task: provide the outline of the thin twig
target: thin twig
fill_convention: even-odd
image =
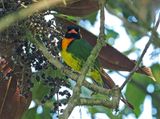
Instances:
[[[136,24],[134,24],[130,22],[125,18],[115,12],[111,7],[107,5],[106,7],[107,11],[118,18],[122,21],[123,21],[124,25],[128,27],[141,33],[141,35],[146,36],[144,35],[148,35],[145,33],[148,29],[143,27]]]
[[[4,1],[2,0],[1,1],[3,9],[5,9]]]
[[[152,31],[152,32],[151,36],[144,49],[142,53],[135,66],[131,72],[130,73],[128,77],[125,81],[120,88],[122,90],[126,84],[130,81],[132,76],[137,70],[146,52],[152,42],[152,41],[154,37],[155,32],[156,32],[160,22],[160,13],[159,16],[155,26]]]
[[[59,96],[58,91],[56,95],[57,95],[57,99],[58,105],[57,103],[58,107],[58,118],[60,116],[59,103]]]

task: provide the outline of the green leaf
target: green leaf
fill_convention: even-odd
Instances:
[[[50,64],[50,67],[49,65],[47,69],[44,69],[41,71],[45,73],[45,75],[50,76],[54,78],[59,77],[57,78],[62,78],[63,80],[64,76],[61,71],[60,69],[53,69],[53,68]]]
[[[133,76],[133,80],[132,78],[131,82],[129,82],[127,86],[126,93],[125,92],[128,101],[132,104],[133,104],[133,105],[135,109],[133,110],[135,114],[138,117],[139,116],[141,112],[140,107],[141,104],[143,104],[146,94],[146,89],[149,83],[150,84],[152,82],[150,78],[144,75],[143,75],[136,73]]]
[[[46,85],[42,84],[44,83],[40,81],[41,82],[34,81],[34,87],[31,89],[32,93],[32,99],[35,99],[40,101],[49,91],[50,88]]]
[[[152,68],[153,75],[158,83],[160,83],[160,64],[156,64],[152,65],[151,70]]]
[[[32,80],[34,84],[34,87],[31,89],[32,93],[32,98],[40,101],[46,94],[48,94],[51,87],[47,85],[45,85],[43,81],[45,79],[41,79],[38,83],[35,78],[37,77],[35,76],[40,76],[38,77],[42,78],[41,75],[44,74],[45,74],[45,78],[47,78],[49,76],[54,78],[58,78],[57,77],[61,79],[65,79],[65,77],[61,72],[59,69],[53,69],[53,68],[52,66],[48,66],[48,68],[46,69],[42,69],[41,71],[37,72],[33,75]],[[69,81],[68,84],[70,85]],[[69,80],[64,80],[67,81]]]
[[[22,118],[23,119],[40,119],[40,117],[38,117],[36,112],[37,108],[38,107],[33,107],[35,108],[28,109],[24,114]]]
[[[46,106],[44,106],[43,109],[43,113],[40,114],[41,119],[52,119],[50,111],[51,111],[51,108],[50,108]]]
[[[160,96],[160,64],[153,64],[151,67],[153,74],[156,79],[155,85],[155,89],[152,95],[152,102],[153,106],[157,111],[157,112],[154,116],[158,118],[160,117],[160,102],[159,104]]]
[[[130,37],[132,42],[134,43],[139,40],[143,37],[143,33],[142,35],[139,31],[133,30],[129,28],[127,27],[129,26],[125,26],[126,28],[126,32],[127,32],[129,37]]]
[[[116,39],[119,35],[118,33],[111,29],[106,28],[108,29],[106,29],[107,35],[108,38],[112,38]]]
[[[126,56],[129,55],[131,53],[132,53],[138,50],[137,48],[133,47],[124,52],[122,53],[125,54]]]
[[[113,45],[115,41],[115,39],[120,35],[118,33],[111,29],[106,28],[106,33],[105,38],[109,44]]]
[[[29,109],[25,112],[22,118],[23,119],[52,119],[50,112],[50,108],[49,108],[45,106],[43,108],[43,112],[40,114],[37,113],[37,108],[38,106],[35,107],[30,109]]]
[[[153,94],[152,95],[152,102],[153,106],[157,111],[157,112],[154,116],[158,118],[160,117],[160,102],[159,104],[160,96],[160,90],[156,91],[155,90]],[[158,87],[160,88],[160,84]]]
[[[96,20],[97,14],[99,12],[95,12],[91,13],[91,14],[86,16],[85,18],[84,16],[84,19],[89,20],[92,25],[94,25],[94,24]]]
[[[114,115],[112,109],[109,109],[102,106],[88,106],[88,111],[92,114],[90,115],[95,115],[97,113],[104,113],[105,114],[112,119],[122,119],[122,115],[120,112],[118,115]]]

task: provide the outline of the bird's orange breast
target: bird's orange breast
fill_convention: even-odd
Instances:
[[[67,39],[69,38],[64,38],[62,41],[62,49],[67,49],[67,48],[69,45],[73,40],[73,38]]]
[[[63,59],[66,64],[74,69],[74,70],[79,71],[80,71],[81,67],[80,68],[80,63],[81,61],[75,57],[74,57],[72,53],[71,55],[71,53],[67,51],[67,48],[73,40],[73,38],[69,39],[68,38],[64,38],[62,41],[62,45],[61,43],[62,46],[61,55]]]

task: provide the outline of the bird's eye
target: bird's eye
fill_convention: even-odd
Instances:
[[[72,30],[72,28],[73,27],[69,26],[67,28],[68,31]]]
[[[76,26],[75,31],[79,32],[80,29],[77,27]]]

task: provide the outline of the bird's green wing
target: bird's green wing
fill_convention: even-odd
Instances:
[[[69,52],[73,55],[73,57],[77,58],[81,61],[82,61],[83,64],[87,59],[91,52],[93,48],[88,42],[82,39],[77,39],[72,42],[71,43],[68,47],[67,50]],[[98,64],[98,60],[95,61],[95,65],[97,68]]]

